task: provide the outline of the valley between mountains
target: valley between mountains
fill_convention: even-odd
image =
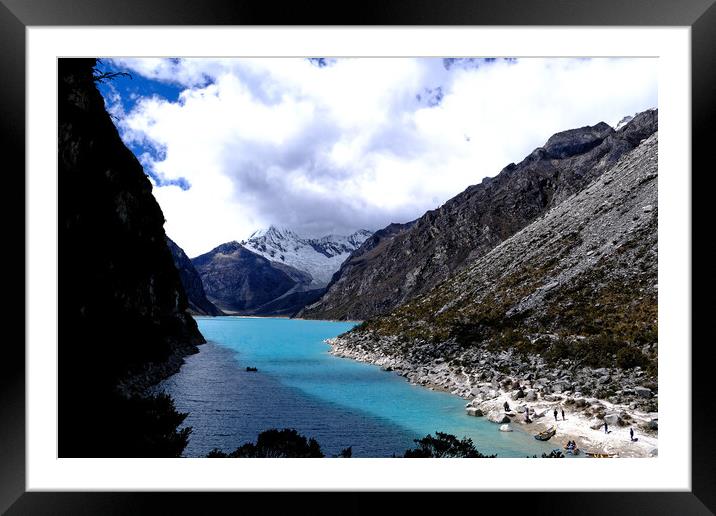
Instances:
[[[166,185],[177,195],[194,187],[144,166],[147,156],[127,147],[137,143],[97,87],[128,74],[104,69],[96,58],[58,60],[58,456],[62,457],[150,457],[215,456],[260,448],[261,436],[288,436],[290,444],[320,434],[333,456],[381,457],[424,452],[406,449],[412,442],[431,443],[430,431],[448,440],[470,435],[484,451],[511,458],[549,451],[574,439],[582,450],[596,456],[651,457],[658,455],[659,362],[658,343],[658,110],[650,109],[626,117],[614,126],[601,122],[557,132],[517,163],[511,163],[482,180],[413,220],[395,220],[384,227],[364,227],[314,220],[334,216],[328,210],[296,227],[274,224],[249,234],[222,227],[220,241],[193,249],[210,251],[190,257],[164,229],[166,219],[155,194]],[[345,228],[332,234],[307,234],[307,228]],[[264,456],[305,456],[298,452],[273,450]],[[294,220],[275,211],[273,216],[246,220]],[[458,451],[457,456],[484,456],[474,449]],[[534,441],[545,430],[552,442]]]
[[[216,316],[218,309],[228,314],[364,321],[355,329],[329,341],[336,355],[376,364],[406,377],[410,382],[451,392],[467,399],[467,413],[502,423],[530,424],[533,430],[557,424],[594,447],[624,456],[644,456],[657,454],[657,317],[658,111],[650,110],[625,118],[616,129],[603,123],[557,133],[518,164],[509,164],[499,174],[473,186],[416,220],[393,224],[373,232],[363,229],[351,235],[305,238],[286,228],[269,227],[244,241],[226,243],[201,256],[175,263],[180,270],[195,270],[182,275],[193,312]],[[572,421],[551,421],[554,406],[569,411]],[[637,443],[623,442],[628,428],[636,428],[643,438]],[[604,433],[604,421],[613,431]]]

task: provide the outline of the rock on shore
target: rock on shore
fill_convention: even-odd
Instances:
[[[577,372],[573,380],[561,371],[551,371],[538,357],[525,364],[512,355],[482,353],[476,369],[467,370],[462,367],[456,369],[442,358],[435,358],[428,362],[419,362],[416,356],[403,357],[391,356],[382,352],[367,339],[358,344],[341,336],[326,341],[331,347],[331,354],[381,366],[383,370],[404,376],[410,383],[448,392],[466,398],[466,414],[475,417],[483,417],[497,425],[514,424],[534,434],[556,424],[559,429],[554,443],[565,444],[569,440],[575,440],[583,451],[617,454],[622,457],[653,457],[658,446],[658,416],[655,403],[641,403],[634,387],[627,387],[638,383],[643,375],[640,370],[628,371],[611,370],[611,377],[627,386],[609,400],[600,399],[572,389],[581,381],[584,385],[595,383],[605,374],[603,369],[584,369]],[[512,372],[523,371],[522,375],[513,375],[496,372],[494,365],[503,366],[509,362],[513,365]],[[639,440],[631,443],[628,431],[633,428]],[[528,368],[540,372],[539,376],[526,372]],[[609,435],[604,433],[605,419],[610,431]],[[554,420],[553,411],[558,410],[558,421]],[[526,422],[525,413],[528,409],[530,422]],[[515,396],[519,391],[526,392],[525,396]],[[561,410],[566,412],[566,420],[562,419]],[[506,402],[509,406],[509,412],[504,407]]]

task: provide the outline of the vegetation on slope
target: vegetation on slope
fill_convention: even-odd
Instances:
[[[525,356],[539,355],[553,366],[566,359],[585,367],[643,368],[652,377],[656,377],[657,327],[657,241],[656,135],[620,162],[619,166],[584,191],[566,200],[558,207],[429,293],[406,303],[388,315],[367,320],[355,330],[355,334],[373,335],[377,338],[394,336],[395,353],[404,355],[417,343],[423,346],[452,342],[464,348],[478,347],[495,352],[509,350]]]

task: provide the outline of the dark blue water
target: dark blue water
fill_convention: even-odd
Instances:
[[[517,431],[510,433],[498,432],[498,425],[465,414],[463,398],[411,385],[404,378],[371,365],[332,356],[324,340],[351,329],[353,323],[262,318],[197,318],[199,328],[209,343],[201,346],[198,354],[188,357],[181,371],[161,384],[160,388],[172,395],[180,411],[190,413],[184,424],[193,428],[185,456],[204,456],[213,448],[230,451],[247,442],[254,441],[260,432],[269,428],[294,428],[304,435],[316,438],[327,456],[336,455],[344,448],[352,445],[353,457],[389,457],[394,453],[399,456],[414,445],[414,439],[439,431],[472,438],[478,450],[503,457],[525,457],[551,450],[555,446],[534,440],[530,435]],[[258,372],[246,372],[246,366],[258,367]]]

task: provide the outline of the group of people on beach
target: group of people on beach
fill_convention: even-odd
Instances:
[[[629,431],[630,435],[630,441],[632,442],[639,441],[637,440],[639,439],[634,437],[634,432],[633,427],[630,427]],[[604,423],[604,430],[605,434],[611,433],[608,429],[608,424],[605,418]]]
[[[525,407],[525,423],[530,423],[533,421],[529,417],[529,407]],[[503,406],[506,413],[510,412],[510,408],[509,403],[505,401]],[[555,421],[558,421],[558,410],[556,407],[553,412]],[[560,407],[561,412],[562,420],[566,420],[564,408]]]
[[[525,407],[525,423],[531,423],[532,421],[529,416],[530,412],[529,407]],[[633,427],[629,429],[630,434],[630,438],[631,442],[638,440],[634,438],[634,432]],[[507,401],[505,401],[503,406],[506,413],[510,411],[510,407]],[[606,419],[604,421],[604,430],[605,434],[610,433]],[[559,421],[558,417],[559,413],[556,407],[553,412],[554,417],[555,421]],[[565,419],[566,421],[564,408],[560,407],[561,414],[563,422]],[[576,445],[575,441],[568,441],[567,446],[568,448],[572,443],[572,450]]]

